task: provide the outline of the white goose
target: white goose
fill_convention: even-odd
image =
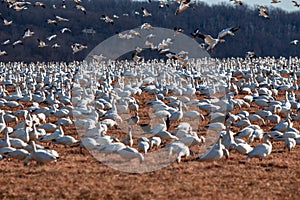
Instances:
[[[169,146],[169,160],[174,153],[178,154],[176,156],[176,160],[179,164],[181,161],[181,157],[185,156],[187,158],[189,155],[190,157],[190,151],[189,147],[182,143],[183,142],[175,141],[176,142],[172,142]]]
[[[34,141],[31,141],[30,144],[33,148],[33,150],[27,157],[24,161],[24,165],[27,165],[29,161],[33,159],[34,160],[38,162],[39,164],[43,164],[51,161],[55,161],[59,158],[56,154],[56,156],[51,153],[48,152],[44,150],[38,150],[37,151],[36,146]]]
[[[265,134],[264,137],[265,142],[261,144],[256,145],[253,149],[253,150],[248,153],[247,156],[248,158],[257,157],[261,159],[264,157],[269,156],[272,151],[272,144],[268,139],[269,135],[267,134]]]
[[[118,154],[123,158],[127,160],[131,160],[135,158],[138,158],[141,164],[144,160],[144,156],[135,149],[127,146],[126,147],[122,149],[117,151]]]
[[[202,155],[199,156],[199,161],[213,161],[220,160],[223,156],[224,154],[227,158],[229,156],[229,152],[228,151],[221,143],[222,143],[222,138],[221,134],[218,140],[214,145],[206,154]]]

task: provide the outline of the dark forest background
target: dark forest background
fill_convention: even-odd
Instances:
[[[194,4],[195,10],[190,9],[176,16],[174,14],[178,4],[175,2],[170,2],[170,7],[159,8],[159,2],[155,1],[150,2],[136,2],[128,0],[95,0],[91,1],[83,0],[81,4],[88,10],[86,14],[76,9],[76,4],[71,0],[66,0],[66,9],[61,8],[62,0],[40,0],[46,4],[46,8],[36,7],[32,5],[27,5],[28,9],[19,12],[7,7],[7,3],[0,3],[0,12],[4,18],[13,20],[13,24],[9,26],[0,25],[0,43],[8,39],[13,42],[19,39],[23,40],[24,45],[13,48],[11,44],[5,45],[0,45],[0,50],[4,50],[9,54],[6,56],[1,56],[0,61],[63,61],[82,60],[97,44],[116,33],[137,27],[146,22],[150,23],[153,26],[168,28],[181,27],[188,36],[194,29],[199,28],[202,33],[210,34],[215,38],[220,30],[228,27],[239,25],[240,29],[234,38],[227,36],[225,43],[218,44],[211,56],[220,58],[229,57],[244,57],[246,52],[252,50],[259,56],[273,56],[277,57],[282,56],[298,56],[300,52],[299,46],[289,44],[290,40],[300,39],[300,12],[295,12],[289,13],[280,9],[269,9],[270,19],[266,19],[258,16],[258,10],[250,8],[246,6],[230,6],[226,4],[215,5],[211,7],[203,3]],[[55,19],[55,14],[71,20],[68,22],[59,22],[57,26],[52,24],[47,24],[46,19]],[[70,46],[77,42],[88,46],[88,48],[73,55]],[[115,24],[109,24],[100,19],[101,15],[109,15],[111,18],[113,14],[118,15],[120,19],[115,19]],[[35,32],[34,36],[26,39],[22,39],[26,27]],[[141,7],[145,7],[148,11],[152,13],[152,17],[142,17]],[[37,38],[41,39],[50,45],[44,48],[38,48]],[[87,35],[81,31],[86,28],[92,28],[97,32],[93,35]],[[52,34],[58,34],[57,38],[50,42],[46,41],[46,37]],[[73,32],[61,34],[59,30],[64,27],[69,27]],[[61,44],[61,48],[53,49],[50,46],[55,43]],[[141,12],[136,16],[135,11]],[[52,8],[53,3],[57,8]],[[197,40],[202,43],[201,39]],[[36,1],[29,1],[33,3]]]

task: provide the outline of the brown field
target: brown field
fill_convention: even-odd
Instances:
[[[7,199],[260,199],[298,199],[300,195],[300,145],[290,152],[283,150],[283,142],[273,142],[273,152],[261,161],[255,158],[248,159],[234,151],[230,152],[230,158],[211,163],[197,161],[197,146],[195,149],[196,155],[185,159],[179,164],[175,162],[160,170],[141,174],[135,174],[117,171],[103,164],[95,159],[85,150],[81,153],[79,147],[50,146],[60,154],[59,162],[39,165],[32,161],[28,166],[24,166],[23,162],[7,159],[0,160],[1,177],[0,182],[0,199]],[[78,138],[75,127],[64,127],[65,135],[72,135]],[[127,135],[117,130],[111,130],[108,134],[117,134],[121,139]],[[300,125],[296,121],[293,126],[299,129]],[[272,126],[265,126],[263,130],[267,130]],[[201,122],[203,126],[206,122]]]

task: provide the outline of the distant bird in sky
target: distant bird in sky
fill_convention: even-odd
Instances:
[[[73,54],[77,53],[77,52],[81,51],[86,48],[87,48],[87,46],[77,43],[73,44],[72,43],[71,47]]]
[[[68,22],[69,20],[69,19],[61,17],[57,15],[54,17],[59,21],[63,21]]]
[[[268,8],[264,6],[261,5],[258,7],[259,11],[259,16],[261,16],[267,19],[269,19],[270,18],[268,12]]]
[[[300,42],[300,40],[295,39],[295,40],[290,41],[289,44],[296,45]]]
[[[185,31],[181,28],[179,27],[174,27],[173,29],[175,32],[175,36],[177,33],[181,33]]]
[[[24,36],[23,34],[23,38],[28,38],[33,36],[35,34],[33,33],[35,32],[31,31],[30,30],[28,27],[25,31]]]
[[[251,58],[256,56],[255,52],[253,51],[249,51],[247,52],[246,53],[246,58]]]
[[[23,45],[23,42],[20,40],[15,41],[12,45],[13,47],[13,49],[16,45],[20,44],[18,45]]]
[[[271,0],[271,3],[275,3],[274,4],[282,2],[279,0]]]
[[[148,30],[153,29],[152,25],[149,24],[149,23],[145,23],[141,25],[141,29],[143,29]]]
[[[291,1],[293,2],[295,7],[300,7],[300,4],[296,1]]]
[[[106,15],[102,15],[100,19],[106,22],[107,23],[114,24],[114,20],[110,18],[110,17]]]
[[[3,51],[0,50],[0,56],[3,56],[8,55],[6,51],[5,50]]]
[[[6,45],[10,43],[10,40],[8,39],[1,43],[2,45]]]
[[[40,48],[44,48],[44,47],[48,46],[45,42],[39,39],[37,39],[38,43],[39,43],[38,47]]]
[[[56,20],[48,19],[47,22],[48,24],[52,24],[57,25],[57,21]]]
[[[169,5],[167,1],[159,1],[159,8],[169,7]]]
[[[66,26],[64,29],[63,27],[60,31],[61,33],[70,32],[72,31],[68,28]]]
[[[181,13],[189,8],[194,9],[195,9],[194,6],[190,5],[190,2],[192,1],[188,0],[173,0],[178,3],[179,3],[179,5],[175,12],[175,15],[179,15],[177,14]]]
[[[55,34],[54,34],[49,36],[46,38],[49,42],[50,41],[58,36]]]
[[[239,30],[240,27],[238,26],[233,26],[235,27],[231,27],[224,29],[223,30],[219,32],[218,37],[221,38],[229,34],[230,35],[234,37],[235,36],[234,31],[235,33],[238,29]]]
[[[35,2],[34,4],[35,8],[37,6],[44,8],[46,8],[45,4],[41,2]]]
[[[141,8],[143,12],[143,17],[148,17],[153,15],[149,12],[143,7]]]
[[[86,13],[86,8],[80,5],[76,5],[77,10],[79,10],[83,12],[85,15]]]
[[[243,4],[241,0],[231,0],[229,1],[233,1],[234,4],[244,5]]]
[[[232,27],[221,30],[218,34],[218,37],[216,38],[211,37],[213,36],[206,34],[202,34],[197,28],[192,34],[192,35],[195,39],[195,37],[199,37],[203,39],[206,45],[208,45],[207,50],[213,50],[213,49],[218,43],[225,42],[224,38],[223,40],[222,38],[229,34],[229,35],[234,36],[235,36],[234,31],[235,33],[238,29],[239,31],[239,26],[234,26],[236,27]]]
[[[13,21],[11,20],[5,19],[2,15],[1,13],[0,15],[1,19],[3,20],[3,24],[6,26],[7,26],[11,25]]]
[[[60,48],[62,46],[56,43],[52,45],[51,48]]]

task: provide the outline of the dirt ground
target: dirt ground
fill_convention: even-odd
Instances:
[[[24,166],[22,161],[4,159],[0,161],[0,199],[7,199],[260,199],[298,199],[300,195],[300,145],[290,152],[283,150],[283,142],[273,142],[273,152],[261,161],[256,158],[248,159],[234,151],[230,152],[230,158],[211,163],[207,162],[200,162],[195,159],[198,155],[192,156],[178,164],[175,162],[157,171],[139,174],[126,173],[108,167],[94,158],[85,150],[81,153],[79,147],[66,148],[62,146],[50,147],[58,151],[60,158],[57,162],[37,166],[35,162],[30,162],[29,166]],[[66,135],[72,135],[78,137],[74,126],[64,128]],[[300,129],[300,124],[295,122],[294,127]],[[265,130],[271,128],[264,126]],[[254,105],[251,109],[255,109]]]

